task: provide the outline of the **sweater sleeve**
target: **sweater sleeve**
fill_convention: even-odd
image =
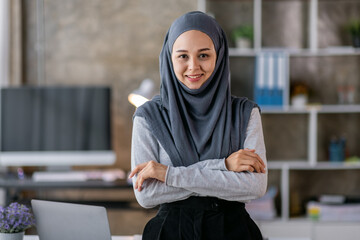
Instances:
[[[131,168],[133,169],[139,164],[153,160],[168,166],[172,166],[171,160],[157,140],[152,134],[145,119],[141,117],[135,117],[133,124],[131,158]],[[155,179],[148,179],[143,184],[143,189],[141,192],[134,190],[137,201],[143,208],[151,208],[163,203],[172,202],[182,200],[192,196],[198,196],[198,194],[180,187],[169,186]],[[187,167],[190,169],[200,168],[198,169],[226,170],[225,162],[224,159],[211,159],[209,160],[202,161]],[[133,183],[136,183],[136,174],[133,178]]]
[[[208,168],[186,167],[175,167],[169,166],[166,178],[166,185],[177,188],[182,188],[195,193],[199,194],[199,196],[212,196],[231,201],[237,201],[246,202],[261,197],[265,193],[267,185],[267,173],[235,172],[219,169],[219,170]],[[266,164],[266,154],[261,121],[261,117],[258,108],[253,108],[246,133],[244,148],[255,149],[256,152]],[[225,166],[225,160],[222,160],[222,161]]]
[[[161,162],[159,155],[159,145],[157,141],[151,133],[146,123],[145,119],[139,117],[135,117],[133,123],[132,141],[131,154],[131,168],[133,169],[139,164],[153,160],[161,163],[165,165],[169,165],[169,163]],[[145,208],[151,208],[163,203],[186,199],[187,198],[193,195],[193,192],[185,189],[176,187],[168,186],[161,182],[155,179],[147,179],[143,184],[143,190],[140,192],[134,189],[136,199],[141,206]],[[133,178],[133,185],[135,185],[137,174]]]

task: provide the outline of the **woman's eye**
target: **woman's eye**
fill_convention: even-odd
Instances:
[[[208,56],[208,54],[200,54],[199,57],[202,58],[207,58]]]
[[[181,54],[183,55],[179,55],[178,58],[184,59],[188,57],[187,56],[186,54]]]

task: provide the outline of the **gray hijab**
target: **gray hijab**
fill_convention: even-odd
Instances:
[[[187,13],[174,21],[166,35],[159,59],[161,80],[160,94],[137,109],[134,116],[145,117],[153,134],[168,154],[174,166],[187,166],[206,159],[221,159],[242,148],[244,143],[246,130],[252,109],[257,105],[245,98],[232,97],[230,93],[229,78],[230,77],[228,48],[226,36],[222,29],[215,19],[201,12],[196,11]],[[214,71],[207,81],[198,89],[189,89],[177,79],[174,72],[171,58],[172,48],[175,41],[181,34],[190,30],[198,30],[206,34],[212,39],[217,55],[216,63]]]

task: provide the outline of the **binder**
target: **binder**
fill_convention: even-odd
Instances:
[[[255,102],[261,106],[262,105],[264,105],[265,101],[264,102],[265,88],[265,70],[264,72],[265,59],[264,55],[260,53],[256,57],[255,77],[255,85],[254,98]]]
[[[255,80],[254,94],[254,98],[255,102],[261,106],[276,107],[282,107],[286,102],[287,81],[288,63],[288,57],[284,51],[267,51],[265,52],[261,52],[256,55]]]
[[[284,103],[283,94],[285,89],[286,77],[286,59],[285,54],[280,52],[281,53],[277,53],[276,60],[276,78],[275,90],[274,96],[275,100],[275,104],[273,105],[282,106]]]

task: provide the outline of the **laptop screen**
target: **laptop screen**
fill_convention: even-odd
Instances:
[[[33,199],[31,202],[32,207],[35,217],[36,223],[36,227],[40,240],[100,240],[111,240],[111,235],[106,210],[104,207],[86,205],[38,200]]]

